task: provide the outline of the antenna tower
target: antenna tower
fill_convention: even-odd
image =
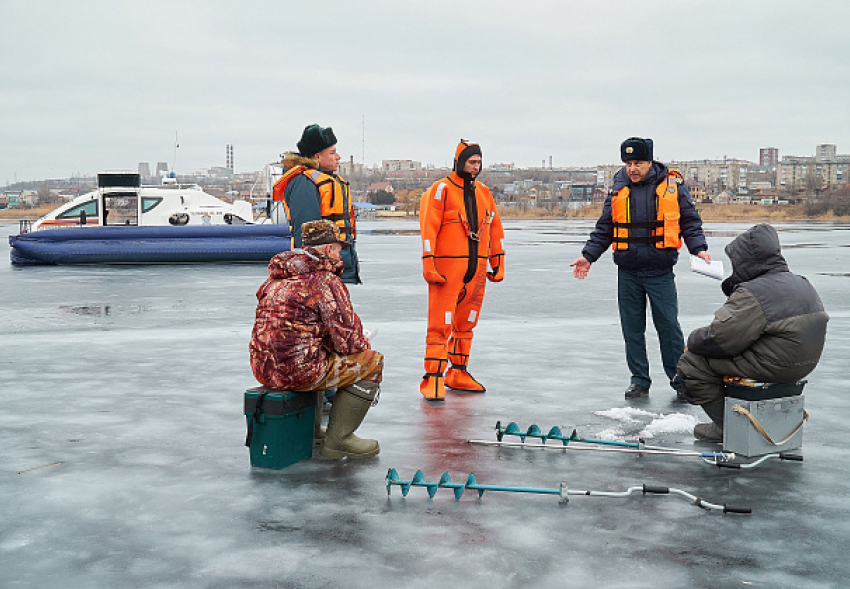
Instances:
[[[174,155],[172,168],[172,172],[175,172],[177,159],[177,150],[179,147],[178,135],[176,129],[175,131],[174,153]]]

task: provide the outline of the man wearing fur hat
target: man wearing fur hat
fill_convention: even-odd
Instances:
[[[420,208],[420,222],[423,253],[423,275],[428,285],[428,326],[426,338],[425,373],[419,390],[427,400],[442,400],[445,396],[445,387],[470,392],[485,392],[485,387],[470,375],[467,369],[474,328],[478,321],[487,281],[500,282],[504,277],[505,272],[502,224],[493,199],[487,187],[475,180],[481,169],[482,159],[480,145],[462,139],[456,149],[453,172],[447,177],[436,182],[422,196]]]
[[[314,392],[337,388],[325,434],[317,427],[316,435],[323,438],[320,453],[327,458],[367,458],[379,454],[379,442],[354,436],[370,407],[377,402],[383,370],[383,355],[372,350],[359,318],[352,308],[349,293],[339,276],[343,269],[340,253],[346,242],[336,225],[326,220],[306,222],[300,230],[303,248],[281,253],[272,258],[269,264],[269,277],[257,292],[258,304],[249,350],[252,370],[257,380],[266,387],[301,392]]]
[[[347,283],[360,284],[359,263],[355,248],[356,230],[353,205],[351,201],[349,183],[336,173],[340,158],[335,147],[337,140],[331,127],[322,127],[314,123],[305,128],[297,145],[298,153],[285,152],[282,163],[286,171],[275,184],[273,195],[274,201],[282,201],[292,233],[294,247],[301,247],[301,225],[307,221],[325,219],[337,224],[344,241],[341,256],[345,266],[341,279]]]
[[[604,204],[602,213],[582,251],[582,256],[571,264],[576,278],[585,279],[593,263],[612,245],[614,251],[613,260],[618,267],[618,303],[621,328],[625,343],[627,364],[631,374],[631,381],[625,392],[626,399],[648,396],[651,382],[645,340],[647,298],[651,307],[653,320],[659,339],[663,368],[679,399],[684,400],[676,374],[676,365],[684,350],[683,335],[678,320],[678,303],[673,271],[683,239],[690,253],[711,262],[701,220],[680,173],[653,159],[653,143],[651,139],[632,137],[621,143],[621,159],[625,165],[614,177],[612,189]]]

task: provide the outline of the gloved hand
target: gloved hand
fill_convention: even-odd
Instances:
[[[430,284],[443,284],[446,282],[446,278],[440,274],[432,264],[430,268],[427,267],[423,269],[423,276],[426,281]]]
[[[505,271],[504,270],[504,266],[500,264],[491,270],[486,273],[487,279],[493,282],[501,282],[504,278]]]

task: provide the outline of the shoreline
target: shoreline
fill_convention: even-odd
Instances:
[[[808,216],[803,213],[802,207],[795,205],[714,204],[704,204],[697,207],[703,222],[737,222],[744,221],[789,222],[844,223],[850,222],[850,216],[838,216],[831,214]],[[564,211],[553,211],[545,209],[532,209],[520,210],[510,207],[499,207],[499,215],[505,220],[596,220],[601,213],[602,203]],[[27,209],[0,209],[0,224],[13,224],[26,219],[33,221],[57,208],[52,206]],[[418,220],[418,214],[408,214],[402,211],[380,211],[373,216],[361,218],[369,221],[414,220]]]

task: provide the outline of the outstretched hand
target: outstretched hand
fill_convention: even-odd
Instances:
[[[574,277],[578,279],[583,279],[587,277],[591,264],[586,258],[580,257],[573,262],[570,266],[574,268]]]

